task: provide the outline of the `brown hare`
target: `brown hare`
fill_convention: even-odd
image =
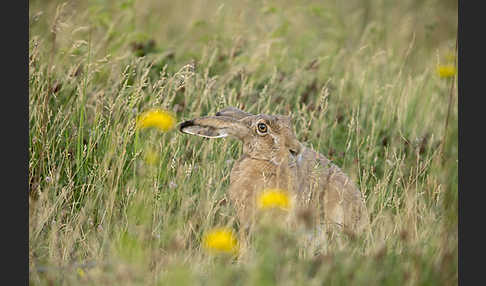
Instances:
[[[360,233],[368,223],[368,215],[362,194],[353,182],[340,169],[324,156],[306,147],[297,140],[291,125],[291,120],[289,116],[260,114],[254,115],[233,107],[228,107],[218,112],[213,116],[200,117],[179,124],[179,130],[184,133],[210,138],[220,138],[228,136],[236,138],[243,142],[243,153],[231,170],[228,194],[231,202],[236,209],[239,222],[245,224],[250,221],[254,214],[257,193],[268,188],[277,188],[289,191],[296,199],[298,205],[319,213],[317,217],[318,222],[344,229],[353,233]]]

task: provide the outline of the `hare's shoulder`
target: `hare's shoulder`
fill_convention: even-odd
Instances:
[[[330,160],[323,155],[317,152],[310,148],[305,147],[303,151],[298,155],[294,159],[296,167],[302,172],[304,172],[310,175],[312,174],[316,174],[319,176],[324,172],[334,172],[338,170],[337,166],[333,164]]]
[[[361,193],[350,177],[344,173],[340,167],[335,164],[329,159],[323,155],[309,148],[305,148],[304,152],[301,153],[301,158],[297,158],[297,164],[299,167],[301,175],[307,176],[310,181],[318,182],[321,188],[338,190],[340,193],[344,193],[346,197],[351,196],[348,198],[356,197],[356,198],[360,197]]]

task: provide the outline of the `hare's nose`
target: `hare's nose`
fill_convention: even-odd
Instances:
[[[288,140],[287,144],[286,144],[290,152],[294,155],[298,155],[302,150],[302,146],[300,142],[294,138],[292,139]]]

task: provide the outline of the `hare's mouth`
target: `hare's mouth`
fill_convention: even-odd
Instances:
[[[291,156],[291,161],[297,162],[297,163],[301,161],[302,159],[302,149],[297,149],[299,150],[293,149],[289,149],[289,152]]]

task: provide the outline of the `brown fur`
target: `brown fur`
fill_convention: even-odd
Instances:
[[[268,188],[279,188],[289,191],[297,200],[298,206],[317,211],[316,223],[324,223],[331,226],[338,226],[354,233],[361,232],[369,222],[367,211],[362,194],[356,186],[340,169],[324,156],[302,145],[297,139],[292,129],[290,117],[277,115],[269,115],[263,114],[253,115],[232,107],[221,110],[214,116],[202,117],[181,123],[178,128],[181,132],[205,137],[216,138],[229,136],[237,138],[243,142],[243,154],[233,166],[230,177],[229,197],[237,212],[238,218],[242,224],[248,224],[252,221],[255,214],[256,195],[261,191]],[[265,126],[265,132],[259,132],[258,127],[262,122]]]

